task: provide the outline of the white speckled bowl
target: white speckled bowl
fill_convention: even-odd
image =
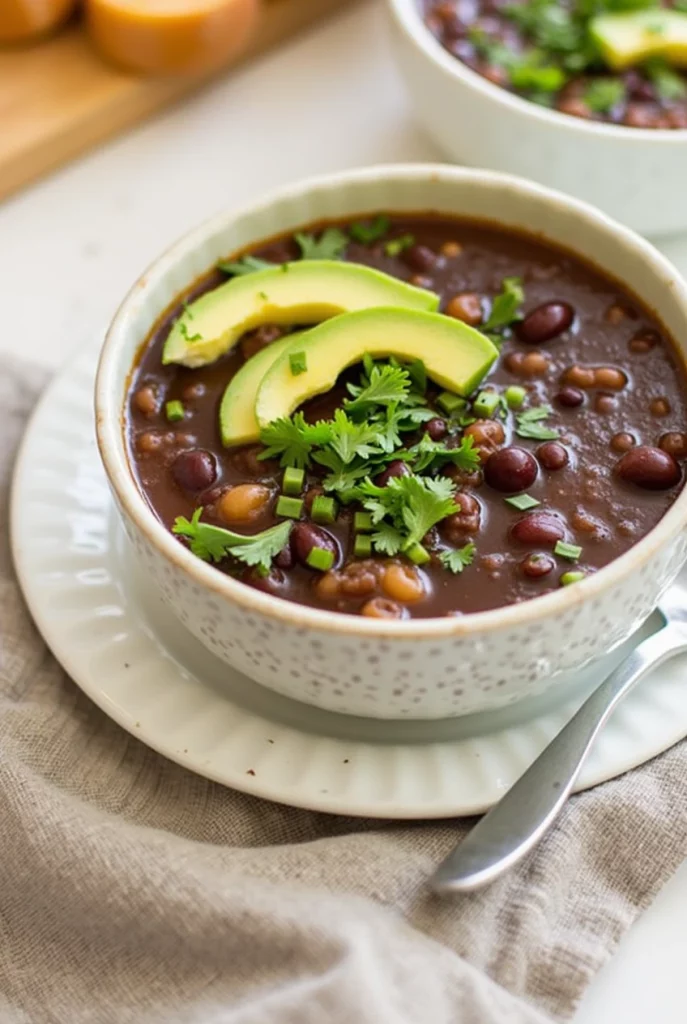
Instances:
[[[565,682],[571,674],[623,641],[645,618],[686,557],[687,489],[656,528],[630,551],[586,581],[525,603],[465,617],[387,621],[331,613],[286,602],[241,584],[192,556],[155,518],[136,485],[128,463],[122,426],[127,379],[137,351],[162,312],[188,284],[234,250],[323,218],[346,217],[383,210],[417,212],[430,210],[491,220],[508,227],[523,228],[560,243],[610,272],[656,310],[674,338],[687,339],[687,290],[674,268],[646,242],[582,203],[510,177],[438,165],[375,167],[308,181],[287,188],[245,209],[215,217],[168,250],[133,287],[114,319],[104,345],[96,385],[97,434],[103,462],[129,537],[145,570],[172,611],[211,651],[258,682],[292,698],[337,712],[385,718],[441,718],[497,708]]]
[[[647,235],[673,234],[687,229],[687,130],[646,130],[589,121],[553,111],[523,99],[489,82],[446,51],[425,25],[420,14],[420,0],[387,0],[396,59],[417,115],[430,135],[450,158],[464,164],[516,174],[591,202],[622,222]]]

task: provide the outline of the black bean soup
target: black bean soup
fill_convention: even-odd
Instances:
[[[656,55],[617,72],[607,66],[589,30],[591,19],[598,14],[630,13],[652,8],[687,12],[687,5],[678,0],[665,0],[655,3],[632,0],[464,0],[421,0],[426,25],[448,52],[493,83],[534,102],[577,117],[641,128],[687,129],[687,75]]]
[[[356,517],[372,505],[337,494],[335,515],[313,522],[313,504],[325,495],[326,467],[311,461],[301,487],[303,500],[286,545],[267,569],[250,567],[227,555],[219,568],[264,591],[301,604],[342,612],[390,618],[445,616],[491,609],[542,595],[583,578],[617,558],[653,528],[675,500],[682,485],[687,446],[684,365],[659,323],[617,284],[565,252],[493,226],[425,216],[392,216],[382,237],[364,245],[349,238],[350,224],[338,225],[347,237],[339,258],[372,267],[441,294],[441,311],[486,331],[509,289],[520,289],[521,305],[509,324],[490,332],[500,347],[499,359],[470,401],[451,400],[429,381],[423,400],[424,418],[415,430],[402,435],[403,447],[374,470],[376,486],[414,473],[405,453],[423,439],[451,448],[468,445],[474,461],[468,466],[437,460],[433,478],[453,489],[453,506],[422,538],[422,559],[399,552],[389,555],[364,538],[371,524]],[[199,370],[161,364],[162,345],[183,307],[181,298],[154,330],[132,375],[126,425],[132,467],[152,510],[167,527],[202,507],[203,522],[253,535],[285,520],[276,512],[285,471],[275,459],[261,460],[262,444],[223,449],[218,428],[218,406],[228,381],[251,355],[281,336],[285,330],[265,325],[245,335],[232,353]],[[358,365],[343,374],[334,390],[305,404],[306,421],[330,420],[362,373]],[[251,254],[279,264],[299,258],[294,240],[286,237],[261,246]],[[183,297],[185,303],[227,279],[215,270]],[[184,419],[169,423],[169,402],[182,404]],[[308,558],[314,548],[334,554],[320,563]]]

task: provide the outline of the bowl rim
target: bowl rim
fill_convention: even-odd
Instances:
[[[610,138],[623,144],[646,143],[650,140],[661,145],[683,145],[687,143],[687,129],[636,128],[629,126],[580,118],[538,105],[489,81],[457,58],[448,53],[424,23],[419,6],[420,0],[387,0],[387,4],[399,27],[413,44],[442,71],[455,80],[479,93],[486,99],[521,117],[529,117],[541,123],[543,127],[554,127],[583,135]]]
[[[186,574],[197,586],[241,608],[293,627],[329,633],[399,640],[455,638],[528,625],[562,614],[601,595],[640,569],[687,525],[687,485],[652,530],[619,557],[578,583],[522,602],[460,616],[382,620],[301,605],[254,589],[195,557],[157,519],[135,481],[125,443],[120,377],[116,373],[117,353],[129,341],[129,325],[146,293],[207,239],[237,219],[313,191],[330,190],[338,186],[392,179],[398,183],[446,180],[481,188],[506,188],[528,198],[565,208],[593,229],[609,233],[620,246],[633,250],[684,306],[687,318],[687,284],[668,260],[646,240],[587,203],[541,185],[505,173],[441,164],[410,163],[374,166],[309,177],[274,190],[235,209],[217,213],[173,243],[136,280],[118,308],[107,331],[98,362],[95,385],[96,438],[104,468],[114,494],[136,528],[165,560]],[[687,363],[687,344],[682,354]]]

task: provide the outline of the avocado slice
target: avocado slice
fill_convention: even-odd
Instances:
[[[626,13],[599,15],[590,21],[590,31],[604,58],[611,68],[619,71],[654,57],[661,57],[677,66],[687,66],[687,14],[664,8],[654,8]]]
[[[213,362],[229,351],[242,334],[263,324],[296,325],[316,323],[342,313],[375,306],[392,305],[419,310],[437,310],[440,298],[434,293],[414,287],[384,273],[361,265],[330,260],[301,260],[232,279],[189,304],[171,329],[163,350],[162,364],[177,363],[190,367],[199,367]]]
[[[496,347],[484,334],[456,319],[442,314],[400,309],[396,307],[381,307],[343,314],[315,327],[289,346],[267,371],[257,392],[255,414],[261,428],[281,417],[288,416],[307,399],[330,390],[343,370],[361,360],[365,354],[375,357],[395,356],[401,360],[422,360],[430,378],[441,386],[461,395],[468,395],[477,387],[498,355]],[[296,375],[292,373],[289,355],[300,350],[305,354],[306,370]]]
[[[225,447],[253,442],[259,439],[260,429],[255,414],[255,401],[258,388],[264,376],[276,360],[299,339],[305,336],[306,332],[295,332],[273,342],[253,355],[232,378],[224,393],[220,408],[220,430],[222,443]]]

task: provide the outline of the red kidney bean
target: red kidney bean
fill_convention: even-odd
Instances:
[[[291,549],[296,560],[306,567],[310,568],[307,561],[311,551],[316,547],[333,552],[335,566],[340,559],[340,553],[337,541],[330,533],[321,527],[305,522],[296,522],[293,527],[290,539]]]
[[[561,518],[554,513],[543,511],[531,512],[519,520],[511,527],[510,536],[515,542],[531,546],[554,547],[557,541],[564,539],[566,533],[565,526]]]
[[[455,501],[460,510],[441,521],[441,531],[451,544],[459,545],[466,542],[465,534],[475,534],[479,532],[481,521],[481,506],[478,500],[468,492],[462,491],[455,495]]]
[[[541,553],[534,553],[527,556],[521,563],[520,567],[523,574],[528,577],[533,579],[537,579],[547,575],[555,569],[555,562],[549,555]]]
[[[681,432],[669,432],[662,435],[659,441],[659,447],[670,455],[677,459],[681,459],[687,457],[687,433]]]
[[[440,441],[445,437],[448,428],[446,422],[440,418],[435,418],[428,421],[425,426],[425,430],[433,441]]]
[[[543,444],[537,449],[536,454],[539,461],[543,468],[549,471],[556,471],[561,469],[567,465],[569,461],[569,454],[567,449],[561,444],[555,441],[551,441]]]
[[[616,465],[615,472],[621,479],[647,490],[666,490],[674,486],[680,481],[681,475],[680,467],[673,456],[660,448],[648,446],[638,446],[627,452]]]
[[[211,487],[217,478],[217,467],[215,457],[205,449],[195,449],[182,452],[176,457],[171,467],[173,476],[178,485],[190,493],[199,493]]]
[[[424,274],[430,271],[435,267],[438,257],[431,249],[426,246],[418,244],[414,244],[404,251],[403,256],[404,262],[414,271]]]
[[[293,552],[291,546],[287,545],[275,558],[275,565],[281,569],[290,569],[293,564]]]
[[[533,484],[537,476],[538,469],[536,460],[530,452],[525,449],[515,446],[508,446],[491,455],[487,461],[484,469],[486,482],[497,491],[510,494],[525,490]]]
[[[628,97],[633,100],[643,102],[651,102],[655,101],[656,97],[654,86],[636,70],[630,70],[623,75]]]
[[[584,395],[582,391],[577,388],[570,386],[565,386],[559,391],[555,397],[555,401],[561,406],[567,408],[575,408],[581,406],[584,402]]]
[[[516,333],[521,341],[530,344],[540,344],[550,341],[568,329],[574,320],[575,313],[573,308],[569,303],[560,301],[544,303],[532,311],[516,326]]]
[[[399,459],[391,461],[388,465],[385,470],[378,475],[375,482],[378,486],[382,487],[386,486],[393,477],[399,477],[411,475],[411,471],[408,466],[404,461]]]

